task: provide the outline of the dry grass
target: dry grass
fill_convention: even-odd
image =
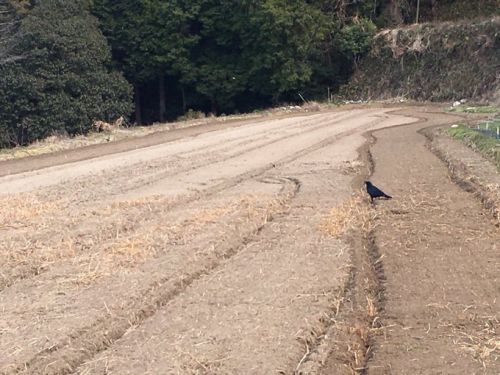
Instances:
[[[319,112],[323,107],[321,104],[315,101],[308,101],[308,102],[301,105],[301,109],[306,112]]]
[[[339,238],[349,231],[352,230],[360,230],[364,233],[367,233],[373,229],[374,221],[377,215],[376,211],[368,204],[364,200],[361,195],[357,195],[342,203],[342,204],[333,208],[330,212],[327,217],[325,217],[320,225],[320,230],[336,238]]]
[[[214,375],[221,374],[220,368],[221,363],[230,358],[226,357],[222,357],[214,359],[208,358],[204,355],[202,356],[188,352],[176,347],[175,349],[178,354],[182,359],[180,362],[183,364],[178,368],[176,372],[188,375]]]
[[[462,350],[471,354],[476,360],[482,364],[483,368],[488,368],[490,364],[497,363],[500,358],[500,339],[497,333],[500,326],[497,316],[478,316],[474,313],[464,318],[470,323],[474,323],[475,328],[471,334],[471,328],[460,324],[450,324],[455,337],[454,342]],[[469,309],[474,309],[476,306],[468,306]]]
[[[285,205],[285,199],[268,196],[243,196],[236,199],[221,202],[209,208],[196,209],[179,219],[167,209],[172,200],[160,197],[151,197],[138,200],[114,203],[94,213],[94,220],[106,217],[110,220],[118,217],[121,221],[104,228],[95,228],[97,232],[89,233],[82,237],[76,233],[60,240],[48,239],[43,243],[31,243],[28,237],[22,249],[19,242],[3,243],[0,249],[4,262],[2,266],[5,270],[1,284],[8,284],[13,281],[4,278],[24,277],[28,273],[38,273],[48,269],[55,263],[67,259],[72,259],[71,263],[79,270],[68,275],[67,281],[79,285],[90,285],[100,278],[114,273],[120,269],[132,268],[150,259],[161,255],[173,247],[185,245],[195,238],[223,238],[229,232],[255,229],[266,223],[275,212],[282,210]],[[194,262],[198,258],[218,250],[210,246],[198,253],[192,255]]]
[[[152,195],[150,196],[129,200],[116,201],[99,208],[94,209],[90,211],[91,216],[104,218],[111,217],[120,218],[121,221],[131,221],[135,222],[147,220],[148,218],[161,217],[168,213],[171,208],[178,204],[178,200],[176,198],[168,197],[161,195]]]
[[[463,350],[471,352],[475,359],[479,361],[485,369],[488,367],[488,362],[497,362],[500,357],[500,340],[498,337],[490,338],[480,337],[463,334],[464,336],[460,344]]]
[[[367,271],[372,268],[369,258],[369,249],[364,242],[374,228],[378,212],[384,212],[380,209],[375,210],[364,198],[362,191],[332,209],[319,225],[319,230],[335,238],[341,238],[350,232],[354,233],[354,238],[364,238],[358,245],[364,248],[354,250],[352,254],[352,267],[358,269],[358,275],[362,274],[356,288],[348,292],[355,293],[358,302],[354,303],[346,289],[341,294],[337,296],[334,307],[335,315],[331,317],[324,332],[313,328],[309,334],[305,336],[306,350],[312,341],[310,337],[322,340],[319,349],[319,356],[305,364],[302,372],[302,367],[296,370],[296,374],[303,373],[309,373],[309,369],[315,369],[311,373],[319,372],[322,367],[331,358],[336,365],[337,372],[343,374],[358,374],[365,371],[364,367],[370,350],[370,336],[380,328],[374,328],[379,313],[378,302],[376,298],[376,283],[371,279],[376,278],[373,272]],[[326,331],[330,337],[324,338]],[[326,349],[327,345],[331,349]]]
[[[484,186],[485,188],[484,195],[487,201],[491,203],[492,207],[490,209],[493,213],[495,217],[497,227],[500,227],[500,184],[485,184]]]
[[[49,215],[55,211],[60,210],[62,202],[59,200],[51,201],[53,200],[40,200],[36,194],[30,193],[22,193],[24,194],[9,195],[0,198],[0,207],[2,207],[0,215],[0,229],[17,229],[29,226],[32,221],[43,215]]]
[[[173,218],[170,210],[173,200],[157,196],[136,200],[112,203],[101,209],[74,214],[81,219],[74,223],[74,228],[67,227],[70,223],[60,215],[55,217],[51,214],[59,207],[56,203],[40,204],[35,196],[23,195],[10,200],[12,206],[2,212],[2,224],[7,223],[6,229],[15,229],[28,226],[30,220],[38,218],[49,226],[46,232],[40,231],[6,232],[0,246],[1,267],[0,287],[8,285],[14,280],[45,271],[54,263],[67,259],[78,259],[86,264],[78,280],[94,280],[94,274],[107,274],[114,262],[129,266],[155,255],[162,245],[183,242],[198,230],[202,230],[204,226],[217,221],[221,217],[237,209],[236,205],[196,210],[184,220]]]
[[[179,223],[173,222],[169,223],[167,222],[143,228],[123,238],[117,236],[116,240],[111,243],[102,250],[100,256],[101,263],[111,267],[121,266],[126,267],[133,266],[143,262],[151,257],[155,256],[167,246],[172,245],[177,245],[186,243],[188,239],[204,231],[206,226],[217,222],[227,215],[235,212],[239,208],[235,205],[230,206],[206,209],[195,211],[191,216]]]
[[[0,149],[0,161],[2,161],[46,154],[65,150],[78,148],[94,144],[106,143],[110,141],[126,138],[127,130],[116,130],[111,133],[91,133],[85,136],[82,135],[72,138],[62,135],[53,135],[43,140],[37,141],[27,146],[22,146],[11,149]]]

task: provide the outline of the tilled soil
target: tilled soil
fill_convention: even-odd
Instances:
[[[374,372],[379,373],[474,373],[496,371],[495,351],[488,352],[496,342],[498,281],[497,233],[481,204],[450,181],[444,166],[425,146],[425,138],[415,132],[422,127],[452,121],[449,116],[425,113],[424,107],[399,113],[374,107],[239,124],[178,139],[174,131],[166,143],[98,157],[0,178],[0,312],[0,374],[265,374]],[[430,121],[375,132],[373,180],[396,198],[371,206],[358,195],[366,170],[372,168],[363,133],[409,123],[425,116]],[[19,170],[29,170],[37,160],[27,160],[28,166],[16,165]]]

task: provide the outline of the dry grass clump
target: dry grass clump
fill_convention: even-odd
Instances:
[[[258,219],[256,223],[260,226],[270,221],[275,213],[287,208],[286,203],[288,200],[288,196],[278,197],[271,198],[273,197],[263,195],[259,196],[253,195],[247,195],[242,197],[238,204],[242,213],[242,217],[248,221]]]
[[[146,207],[150,207],[152,204],[156,205],[161,204],[170,203],[174,201],[172,198],[166,197],[162,195],[153,195],[149,196],[131,200],[113,202],[105,208],[106,210],[127,209],[137,207],[142,208]]]
[[[44,201],[40,200],[38,196],[32,193],[24,193],[22,194],[8,195],[0,198],[0,207],[2,207],[0,215],[0,229],[4,229],[8,228],[13,229],[23,228],[28,226],[30,222],[42,215],[46,215],[61,209],[61,201],[55,200],[54,201],[48,200]]]
[[[181,365],[176,369],[178,373],[189,375],[214,375],[221,374],[221,363],[227,360],[229,357],[222,357],[213,359],[209,358],[205,355],[192,354],[183,350],[178,347],[174,348],[178,354],[180,358]]]
[[[72,267],[77,267],[78,271],[72,273],[70,281],[86,285],[92,283],[99,278],[114,273],[117,268],[131,268],[163,253],[173,246],[185,245],[194,238],[221,238],[232,232],[246,232],[255,230],[269,220],[275,212],[279,212],[285,207],[286,197],[244,195],[229,201],[225,200],[209,207],[179,212],[180,216],[171,211],[171,207],[175,205],[175,200],[161,196],[155,196],[134,200],[112,203],[103,208],[80,213],[84,220],[79,222],[78,230],[69,229],[67,221],[48,215],[50,211],[58,208],[56,203],[38,206],[35,197],[31,200],[19,198],[14,205],[24,208],[18,212],[13,210],[9,217],[16,216],[20,223],[25,222],[27,217],[40,216],[50,218],[50,230],[46,235],[33,233],[15,233],[10,236],[6,235],[0,245],[0,256],[2,260],[0,268],[0,289],[11,284],[16,280],[45,272],[55,264],[71,259]],[[193,254],[194,258],[205,255],[204,250],[199,254]],[[216,249],[210,247],[207,251],[216,254]]]
[[[78,253],[82,245],[78,243],[76,238],[66,237],[68,238],[55,239],[53,245],[46,244],[31,240],[26,237],[23,243],[9,241],[7,238],[0,242],[0,290],[13,284],[16,280],[28,277],[42,273],[58,260],[74,258]]]
[[[491,206],[491,211],[492,211],[496,219],[497,226],[500,226],[500,184],[489,184],[485,186],[485,191],[486,189],[485,195],[488,201],[491,202],[492,208]]]
[[[473,315],[470,321],[477,321],[480,325],[479,329],[476,329],[473,334],[466,332],[461,325],[452,330],[459,338],[455,342],[463,350],[472,354],[475,359],[481,363],[484,368],[487,368],[489,364],[497,362],[500,358],[500,339],[497,333],[499,326],[499,322],[497,316],[484,316],[480,317]]]
[[[487,368],[489,362],[497,362],[500,357],[500,340],[498,337],[492,338],[477,337],[466,335],[466,338],[462,341],[461,346],[464,350],[471,352],[476,360],[478,360],[482,364],[484,368]]]
[[[368,329],[364,323],[358,322],[353,325],[345,327],[349,335],[351,335],[358,339],[353,341],[348,345],[347,352],[354,358],[350,363],[351,370],[355,373],[363,369],[362,366],[364,365],[366,356],[366,348],[369,341],[370,334],[370,329]]]
[[[97,133],[91,133],[74,137],[70,137],[62,134],[56,134],[35,142],[27,146],[21,146],[11,149],[0,149],[0,161],[2,161],[40,155],[66,150],[73,149],[95,144],[106,143],[110,141],[126,138],[126,136],[119,136],[122,132],[126,134],[130,133],[125,130],[115,130],[110,134],[109,132]]]
[[[188,229],[192,231],[196,231],[202,227],[208,224],[217,222],[219,220],[223,217],[229,214],[238,210],[238,205],[233,203],[225,207],[219,207],[201,210],[192,215],[189,219],[185,220],[183,224],[184,228]]]
[[[58,151],[62,145],[66,143],[69,138],[67,136],[59,135],[52,135],[40,141],[36,141],[32,144],[28,146],[21,147],[17,147],[12,149],[0,149],[0,161],[26,157],[48,153]]]
[[[242,198],[229,202],[223,206],[196,210],[189,216],[180,222],[162,223],[147,227],[128,236],[105,249],[105,253],[112,255],[116,262],[120,258],[127,263],[134,263],[156,254],[161,246],[184,244],[191,238],[200,234],[205,234],[206,226],[213,224],[222,224],[223,231],[226,225],[223,221],[230,221],[234,218],[243,219],[246,225],[251,221],[260,226],[263,222],[267,222],[272,212],[276,211],[278,202],[261,197],[251,196],[243,196]]]
[[[123,238],[119,239],[103,249],[101,257],[103,262],[113,266],[119,265],[126,266],[135,265],[144,261],[149,258],[158,254],[165,246],[182,244],[186,243],[189,238],[198,233],[203,232],[208,224],[215,223],[236,209],[236,207],[229,207],[198,210],[186,219],[179,223],[174,222],[168,223],[163,223],[146,227]]]
[[[374,221],[376,217],[376,212],[370,205],[366,203],[360,195],[357,195],[345,201],[340,205],[333,208],[330,212],[327,217],[325,217],[320,225],[320,230],[321,230],[334,237],[338,238],[340,237],[350,230],[356,229],[366,233],[373,229]]]
[[[231,211],[231,207],[226,208],[204,209],[195,212],[189,217],[180,222],[170,221],[142,227],[129,233],[117,233],[116,237],[103,244],[96,244],[93,254],[84,254],[78,259],[80,271],[71,281],[78,285],[89,285],[98,279],[112,274],[120,269],[132,268],[164,252],[168,246],[184,245],[193,236],[206,230],[206,226],[220,220]]]
[[[271,216],[284,205],[279,199],[272,199],[260,196],[244,196],[220,206],[196,210],[189,216],[181,221],[164,221],[146,226],[127,234],[119,234],[106,244],[100,246],[97,252],[92,255],[85,255],[80,261],[83,271],[73,281],[77,284],[88,284],[94,282],[97,278],[111,274],[121,268],[131,268],[165,252],[168,247],[185,245],[194,238],[204,236],[220,238],[224,236],[228,229],[228,225],[244,228],[257,228],[267,222]],[[216,248],[210,247],[209,252],[215,252]],[[195,258],[206,254],[193,254]],[[149,204],[147,199],[144,204]]]
[[[301,105],[301,109],[306,112],[319,112],[321,109],[321,105],[317,102],[313,101],[309,101]]]
[[[121,264],[133,264],[154,254],[154,245],[168,242],[178,238],[179,229],[172,229],[174,225],[168,218],[171,200],[158,197],[150,197],[145,199],[113,203],[102,209],[91,212],[82,212],[80,217],[90,216],[90,221],[80,222],[80,229],[83,225],[89,229],[75,231],[67,227],[68,222],[50,217],[50,211],[42,204],[37,207],[37,201],[28,199],[16,201],[16,206],[22,208],[18,212],[12,211],[19,221],[19,226],[27,224],[27,217],[33,218],[37,215],[44,217],[50,221],[50,230],[46,233],[14,233],[9,237],[8,232],[0,243],[0,256],[2,260],[0,271],[0,288],[11,284],[14,280],[43,272],[56,262],[79,257],[79,262],[84,258],[86,264],[83,279],[89,279],[88,275],[106,273],[104,269],[112,266],[111,262],[120,260]],[[222,214],[221,210],[202,210],[194,213],[189,220],[200,224],[204,221],[216,220],[217,215]],[[14,221],[9,220],[9,227],[14,227]],[[56,204],[50,204],[50,208],[57,208]]]
[[[91,211],[92,216],[102,217],[115,216],[119,215],[123,219],[129,216],[136,217],[139,213],[143,216],[147,216],[147,215],[157,211],[168,212],[167,209],[176,204],[176,198],[167,197],[160,195],[150,195],[152,196],[143,197],[136,199],[112,202],[101,208],[95,209]]]
[[[350,232],[354,233],[353,238],[355,242],[352,252],[353,267],[357,269],[357,281],[351,292],[357,302],[351,304],[349,311],[344,311],[343,315],[335,325],[335,334],[338,338],[336,354],[331,358],[335,358],[335,362],[343,365],[344,373],[357,374],[365,372],[366,359],[370,357],[372,336],[382,329],[379,321],[380,311],[380,295],[381,287],[380,283],[382,272],[379,262],[381,258],[373,247],[370,237],[376,224],[378,214],[387,212],[381,208],[376,209],[363,198],[364,194],[360,192],[336,207],[334,207],[320,225],[321,230],[334,237],[339,238]],[[349,309],[346,304],[345,309]]]

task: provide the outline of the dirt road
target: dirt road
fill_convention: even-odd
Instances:
[[[399,127],[397,131],[387,130],[373,132],[376,142],[371,149],[375,166],[373,180],[387,181],[391,192],[402,199],[395,199],[385,205],[375,232],[378,254],[383,261],[383,286],[384,327],[376,341],[373,359],[370,363],[368,374],[500,374],[500,345],[498,313],[500,309],[499,291],[500,279],[500,231],[492,224],[492,218],[479,201],[450,181],[446,168],[425,146],[425,138],[417,132],[419,125]],[[446,116],[434,115],[426,125],[444,123]],[[393,155],[398,155],[396,162]]]
[[[249,123],[175,139],[149,147],[117,153],[0,178],[0,374],[265,374],[374,372],[379,373],[434,373],[432,367],[444,373],[478,373],[498,369],[490,357],[481,359],[466,337],[477,337],[484,324],[497,325],[494,314],[498,309],[496,233],[479,203],[448,181],[445,168],[424,146],[423,137],[415,132],[423,126],[450,122],[451,118],[415,111],[403,115],[388,109],[371,108],[321,113],[306,116]],[[372,150],[375,172],[373,178],[397,198],[372,208],[356,194],[370,163],[364,148],[366,132],[390,128],[373,134],[378,138]],[[379,291],[370,319],[356,318],[359,329],[350,330],[341,343],[335,342],[342,324],[346,327],[364,306],[364,297],[373,291],[360,288],[364,279],[373,279],[373,289]],[[374,225],[371,245],[365,248],[360,239],[346,237],[350,215],[367,211]],[[336,237],[325,225],[326,220],[340,207],[347,207]],[[349,350],[357,341],[348,335],[362,337],[357,358],[350,358]],[[380,272],[366,273],[377,261],[383,265],[383,281]],[[384,257],[372,260],[373,247]],[[429,117],[430,122],[416,122],[418,117]],[[486,341],[495,337],[491,332],[482,336]],[[479,243],[481,256],[473,256]],[[456,323],[461,310],[465,320]],[[431,351],[432,360],[422,364]],[[449,328],[460,323],[463,330]]]

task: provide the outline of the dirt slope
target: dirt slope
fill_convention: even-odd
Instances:
[[[387,99],[399,97],[421,101],[452,101],[464,99],[475,101],[485,100],[495,103],[499,101],[500,80],[498,76],[498,62],[500,58],[500,35],[498,31],[500,24],[500,16],[490,18],[492,19],[470,19],[457,22],[433,23],[418,24],[382,31],[375,37],[371,51],[360,63],[349,84],[343,88],[343,94],[349,98],[374,99]]]

